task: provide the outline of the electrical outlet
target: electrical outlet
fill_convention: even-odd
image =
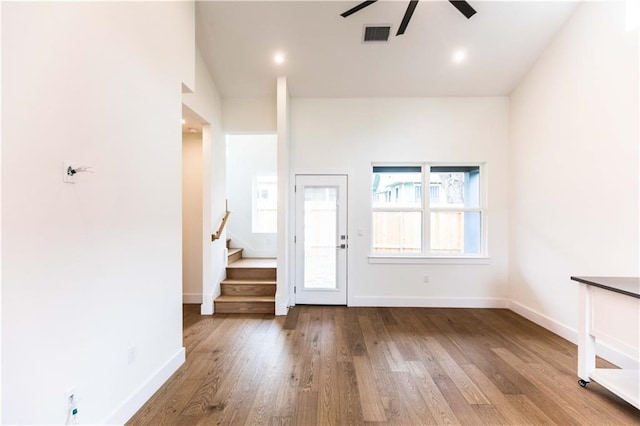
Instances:
[[[135,361],[136,357],[136,349],[134,345],[133,345],[128,348],[127,353],[128,361],[128,365],[132,365]]]
[[[429,276],[425,274],[423,277],[423,283],[429,283]]]

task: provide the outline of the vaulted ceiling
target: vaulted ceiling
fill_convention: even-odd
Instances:
[[[197,43],[223,97],[266,97],[275,95],[275,79],[279,76],[287,76],[291,95],[295,97],[407,97],[430,96],[498,96],[510,93],[573,12],[578,3],[566,1],[496,1],[468,0],[478,13],[468,20],[447,1],[421,0],[404,35],[395,36],[409,2],[391,0],[377,2],[344,19],[340,14],[360,3],[355,1],[203,1],[196,4],[196,31]],[[391,26],[391,35],[388,42],[362,43],[363,27],[369,24],[387,24]],[[285,63],[278,65],[274,63],[273,56],[277,51],[285,54]],[[451,58],[458,51],[466,52],[466,59],[457,63]]]

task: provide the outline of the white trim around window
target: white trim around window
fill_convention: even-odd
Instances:
[[[487,168],[485,163],[439,163],[426,162],[422,163],[372,163],[371,232],[369,263],[444,264],[488,264],[488,227]],[[380,215],[374,217],[376,212],[387,213],[388,219]],[[410,213],[420,213],[419,225],[416,216]],[[432,217],[439,222],[432,227]],[[405,191],[398,190],[398,186],[405,186]],[[415,174],[419,172],[420,178]]]

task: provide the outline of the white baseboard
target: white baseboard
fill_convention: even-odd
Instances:
[[[201,307],[201,315],[212,315],[214,312],[214,299],[215,299],[214,295],[205,295],[202,302]]]
[[[177,352],[167,363],[158,370],[138,389],[123,402],[107,419],[103,424],[116,425],[121,425],[126,423],[151,397],[171,376],[185,361],[185,348],[181,347]]]
[[[183,293],[182,302],[184,304],[201,304],[203,299],[202,298],[202,294],[200,293]]]
[[[276,294],[275,313],[275,315],[279,316],[283,315],[287,315],[288,311],[288,297],[285,295]]]
[[[497,298],[441,298],[437,297],[431,298],[407,297],[356,297],[350,299],[349,306],[360,307],[428,307],[461,308],[508,308],[508,303],[507,299]]]
[[[539,325],[548,330],[577,345],[577,331],[553,319],[512,300],[509,300],[509,309],[521,316]]]
[[[527,319],[571,342],[577,345],[578,339],[578,335],[577,330],[567,326],[545,315],[527,307],[510,299],[509,304],[509,309]],[[640,369],[640,360],[634,358],[612,347],[601,342],[596,342],[596,354],[602,358],[622,368],[629,369]]]

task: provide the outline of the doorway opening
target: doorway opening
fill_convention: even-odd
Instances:
[[[231,241],[232,247],[241,247],[248,258],[277,258],[277,201],[278,197],[277,166],[277,134],[228,134],[226,138],[226,155],[227,161],[226,178],[228,206],[231,213],[227,227],[227,234]]]
[[[348,211],[347,198],[347,175],[296,175],[295,184],[295,304],[347,305],[347,269],[348,255],[347,215]]]
[[[210,201],[205,195],[205,163],[203,129],[208,123],[193,111],[183,104],[182,109],[182,280],[183,304],[202,304],[207,264],[207,254],[203,241],[210,232],[206,214],[207,205]]]

